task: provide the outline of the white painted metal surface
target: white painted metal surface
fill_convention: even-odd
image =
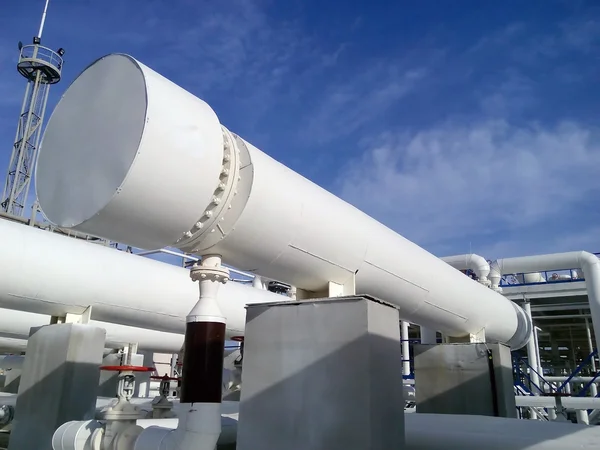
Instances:
[[[110,323],[91,320],[88,324],[105,329],[106,333],[106,347],[116,349],[125,347],[130,343],[137,343],[140,350],[162,353],[177,353],[181,350],[184,336],[179,333],[171,333]],[[44,326],[50,323],[51,316],[8,309],[0,309],[0,336],[17,338],[27,340],[32,327]]]
[[[183,334],[185,329],[185,316],[196,303],[199,296],[198,285],[191,281],[188,270],[106,247],[66,237],[5,220],[0,221],[0,307],[46,315],[63,316],[68,313],[81,315],[91,305],[91,320]],[[245,326],[245,305],[251,303],[281,301],[283,296],[237,283],[228,283],[219,289],[219,306],[227,319],[228,337],[242,334]],[[0,330],[11,325],[0,314]]]
[[[0,336],[0,352],[7,353],[14,353],[25,352],[27,345],[27,341],[23,339],[9,338],[4,337]]]
[[[476,254],[466,254],[462,255],[456,255],[439,258],[445,262],[458,270],[472,270],[476,275],[481,283],[485,284],[489,282],[488,278],[490,271],[490,265],[484,257]]]
[[[595,330],[600,330],[600,260],[594,254],[583,251],[571,252],[500,259],[494,262],[491,266],[491,274],[494,274],[493,279],[499,279],[500,275],[551,271],[569,269],[581,269],[585,279],[593,326]],[[596,348],[600,348],[600,331],[596,335]]]
[[[196,254],[218,253],[225,263],[288,283],[302,290],[323,293],[334,283],[343,287],[342,293],[368,293],[399,305],[403,318],[453,337],[479,333],[484,328],[488,340],[508,343],[515,348],[526,344],[530,324],[522,310],[506,299],[461,274],[436,257],[275,160],[222,127],[208,105],[128,56],[112,54],[93,63],[75,80],[55,110],[47,128],[36,176],[40,203],[47,217],[54,223],[142,248],[176,247]],[[120,111],[127,96],[126,120]],[[225,158],[224,149],[236,149]],[[83,186],[76,193],[72,185]]]
[[[407,414],[405,418],[406,441],[405,450],[510,450],[589,450],[597,448],[600,437],[600,428],[563,422],[547,422],[493,417],[444,414]]]

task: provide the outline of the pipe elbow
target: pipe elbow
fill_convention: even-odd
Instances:
[[[585,270],[594,270],[591,268],[596,267],[596,271],[600,266],[600,260],[597,256],[592,253],[584,251],[580,251],[578,255],[579,266],[582,268],[586,277],[589,275]]]
[[[475,272],[481,283],[486,284],[491,271],[491,267],[487,260],[483,257],[479,255],[475,254],[470,254],[470,261],[471,269]]]
[[[502,290],[499,286],[501,279],[502,275],[501,268],[501,260],[496,260],[491,263],[490,267],[489,278],[491,284],[491,288],[498,292],[502,292]]]
[[[528,343],[532,335],[533,328],[533,324],[531,319],[525,311],[517,304],[511,301],[512,304],[517,314],[517,328],[511,339],[506,343],[512,351],[525,347]]]

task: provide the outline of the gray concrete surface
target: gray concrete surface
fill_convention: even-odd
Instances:
[[[94,419],[95,409],[100,372],[99,367],[102,361],[105,337],[105,330],[88,325],[74,324],[56,324],[33,329],[27,347],[15,410],[16,412],[10,439],[9,450],[52,450],[51,439],[54,432],[60,425],[68,421]]]
[[[498,417],[516,417],[516,411],[513,382],[511,353],[508,347],[498,344],[439,344],[435,345],[415,344],[414,349],[415,384],[417,391],[417,413],[482,415],[494,416],[493,392],[487,353],[488,348],[492,351],[493,370],[495,378],[495,386],[498,405]]]

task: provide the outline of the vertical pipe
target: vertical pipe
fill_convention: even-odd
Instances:
[[[588,343],[588,346],[590,354],[594,352],[594,348],[591,336],[591,331],[589,321],[586,317],[585,319],[586,331]],[[596,397],[598,393],[597,386],[595,382],[590,385],[590,394],[592,397]],[[595,357],[592,357],[591,362],[591,367],[593,375],[596,375],[597,371],[596,360],[595,362]]]
[[[589,425],[589,418],[588,414],[587,409],[577,409],[576,412],[577,424],[582,424]]]
[[[406,321],[401,321],[401,329],[402,351],[402,373],[405,378],[411,374],[410,365],[410,357],[409,334],[409,323]]]
[[[539,395],[540,380],[536,372],[539,365],[537,358],[536,342],[534,330],[535,327],[532,327],[531,330],[530,338],[527,344],[527,349],[528,363],[530,367],[530,379],[532,384],[531,390],[534,395]],[[531,307],[530,302],[526,301],[523,306],[525,312],[531,321]]]
[[[41,39],[44,27],[47,14],[48,7],[49,3],[49,0],[46,0],[45,5],[41,19],[39,30],[37,36],[37,37]]]
[[[221,265],[221,257],[217,255],[205,255],[199,264],[195,264],[190,273],[192,281],[199,281],[200,296],[198,301],[186,318],[186,329],[184,343],[181,392],[180,401],[184,410],[185,419],[179,421],[176,450],[214,450],[221,432],[221,407],[222,379],[226,322],[216,300],[220,284],[229,281],[229,271]]]
[[[421,344],[436,344],[437,342],[437,334],[436,330],[435,330],[421,326],[420,325],[420,330]]]
[[[540,353],[540,349],[538,333],[541,329],[533,325],[535,344],[536,355],[536,359],[537,365],[536,370],[541,378],[540,381],[540,388],[545,392],[547,386],[545,386],[545,381],[543,377],[544,373]]]

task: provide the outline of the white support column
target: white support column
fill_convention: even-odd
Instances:
[[[585,320],[587,337],[589,350],[590,354],[594,352],[594,348],[591,336],[591,331],[589,321],[586,317]],[[590,387],[590,393],[592,397],[596,397],[598,393],[597,387],[596,383],[592,383]],[[593,375],[594,377],[597,372],[597,368],[596,364],[595,357],[591,357],[591,367]]]
[[[527,345],[527,349],[528,363],[530,367],[529,374],[531,383],[536,385],[531,387],[532,393],[535,395],[539,395],[540,393],[536,386],[541,388],[539,376],[536,372],[539,367],[539,363],[537,359],[538,352],[536,348],[535,330],[533,329],[536,327],[532,327],[530,338]],[[523,306],[526,314],[531,320],[531,307],[530,302],[526,301]]]

